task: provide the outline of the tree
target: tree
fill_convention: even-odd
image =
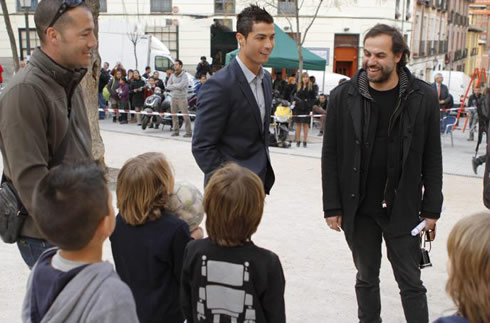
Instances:
[[[135,25],[134,28],[133,32],[128,32],[128,37],[133,45],[134,56],[135,58],[135,64],[137,70],[138,68],[138,64],[137,49],[137,45],[138,41],[142,38],[142,34],[139,33],[137,25]]]
[[[99,119],[98,88],[98,84],[101,62],[97,47],[92,52],[91,62],[87,73],[81,82],[81,86],[84,94],[84,99],[87,110],[92,140],[92,152],[94,159],[104,162],[104,156],[105,150],[103,141],[100,134]],[[98,39],[98,20],[100,5],[98,0],[85,0],[85,1],[93,16],[95,27],[94,33]]]
[[[258,4],[263,4],[267,7],[272,9],[279,10],[280,3],[285,4],[289,4],[291,11],[288,11],[292,16],[285,15],[284,17],[287,21],[291,30],[295,36],[296,46],[297,47],[299,64],[298,67],[299,72],[297,75],[301,75],[303,71],[303,58],[302,47],[306,39],[308,32],[315,21],[322,6],[323,7],[333,7],[340,8],[342,4],[345,4],[351,1],[331,0],[308,0],[314,6],[314,13],[308,18],[301,15],[301,11],[305,3],[305,0],[291,0],[282,2],[278,0],[263,0]],[[301,25],[305,26],[305,24],[301,24],[302,19],[306,22],[306,28],[301,32]]]
[[[2,10],[6,26],[6,27],[10,42],[10,48],[11,46],[13,60],[15,72],[19,71],[19,60],[15,38],[10,20],[9,14],[8,12],[8,8],[5,0],[0,0]]]

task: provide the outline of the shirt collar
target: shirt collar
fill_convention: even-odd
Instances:
[[[250,84],[256,77],[256,76],[240,59],[238,55],[237,54],[236,59],[246,78],[248,83]],[[261,66],[259,72],[257,76],[262,80],[264,76],[264,70]]]

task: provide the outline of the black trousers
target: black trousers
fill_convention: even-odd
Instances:
[[[387,255],[392,267],[400,292],[405,317],[408,323],[423,323],[428,322],[428,311],[426,295],[426,290],[420,278],[421,274],[419,267],[421,256],[419,236],[414,237],[409,234],[402,236],[392,236],[385,231],[388,226],[388,219],[384,216],[357,215],[355,221],[355,230],[353,236],[345,238],[352,252],[354,262],[357,272],[355,287],[358,305],[358,315],[360,323],[367,323],[382,322],[380,315],[381,307],[379,281],[379,275],[382,255],[381,248],[383,237],[387,248]]]

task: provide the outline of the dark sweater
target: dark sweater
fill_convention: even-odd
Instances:
[[[284,296],[285,280],[281,264],[277,255],[270,251],[256,246],[250,241],[243,246],[226,248],[217,245],[208,239],[191,241],[186,248],[182,274],[181,297],[181,304],[188,323],[199,322],[229,322],[231,315],[235,316],[238,322],[244,322],[247,318],[253,317],[255,323],[277,323],[286,322],[285,313]],[[217,313],[221,314],[218,320],[214,320]],[[205,317],[205,321],[197,319]]]
[[[188,226],[185,222],[169,213],[164,212],[162,217],[156,220],[147,222],[143,225],[133,226],[126,224],[119,214],[116,219],[116,228],[110,239],[116,270],[124,282],[128,284],[135,298],[138,316],[141,323],[150,322],[182,323],[184,319],[179,304],[179,289],[182,264],[185,246],[191,240]]]
[[[367,171],[367,178],[366,191],[361,204],[359,212],[361,214],[376,215],[383,214],[382,201],[383,203],[385,185],[387,178],[388,144],[388,133],[389,121],[394,111],[396,105],[399,92],[398,86],[393,89],[388,91],[377,91],[371,88],[369,90],[374,100],[371,105],[372,118],[369,127],[369,137],[368,141],[373,143],[373,148]]]

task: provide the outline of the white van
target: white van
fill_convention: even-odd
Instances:
[[[471,81],[471,78],[463,72],[459,71],[432,71],[432,79],[434,83],[434,76],[439,73],[443,75],[443,81],[442,83],[448,87],[450,93],[453,97],[454,102],[454,106],[459,107],[461,101],[464,97]],[[467,101],[472,92],[470,88],[468,94]]]
[[[320,94],[322,93],[329,96],[330,91],[334,89],[338,84],[341,79],[349,80],[350,78],[344,75],[335,73],[323,71],[319,71],[307,70],[308,76],[314,76],[316,80],[316,84],[318,85]]]
[[[121,62],[126,69],[137,69],[143,74],[146,66],[150,66],[153,71],[165,72],[174,62],[169,50],[160,40],[150,35],[146,35],[140,30],[144,30],[144,26],[139,26],[133,23],[120,19],[101,19],[99,22],[99,52],[102,62],[108,62],[111,69],[117,62]],[[136,52],[131,38],[132,35],[137,35]],[[138,60],[136,64],[135,53]]]

